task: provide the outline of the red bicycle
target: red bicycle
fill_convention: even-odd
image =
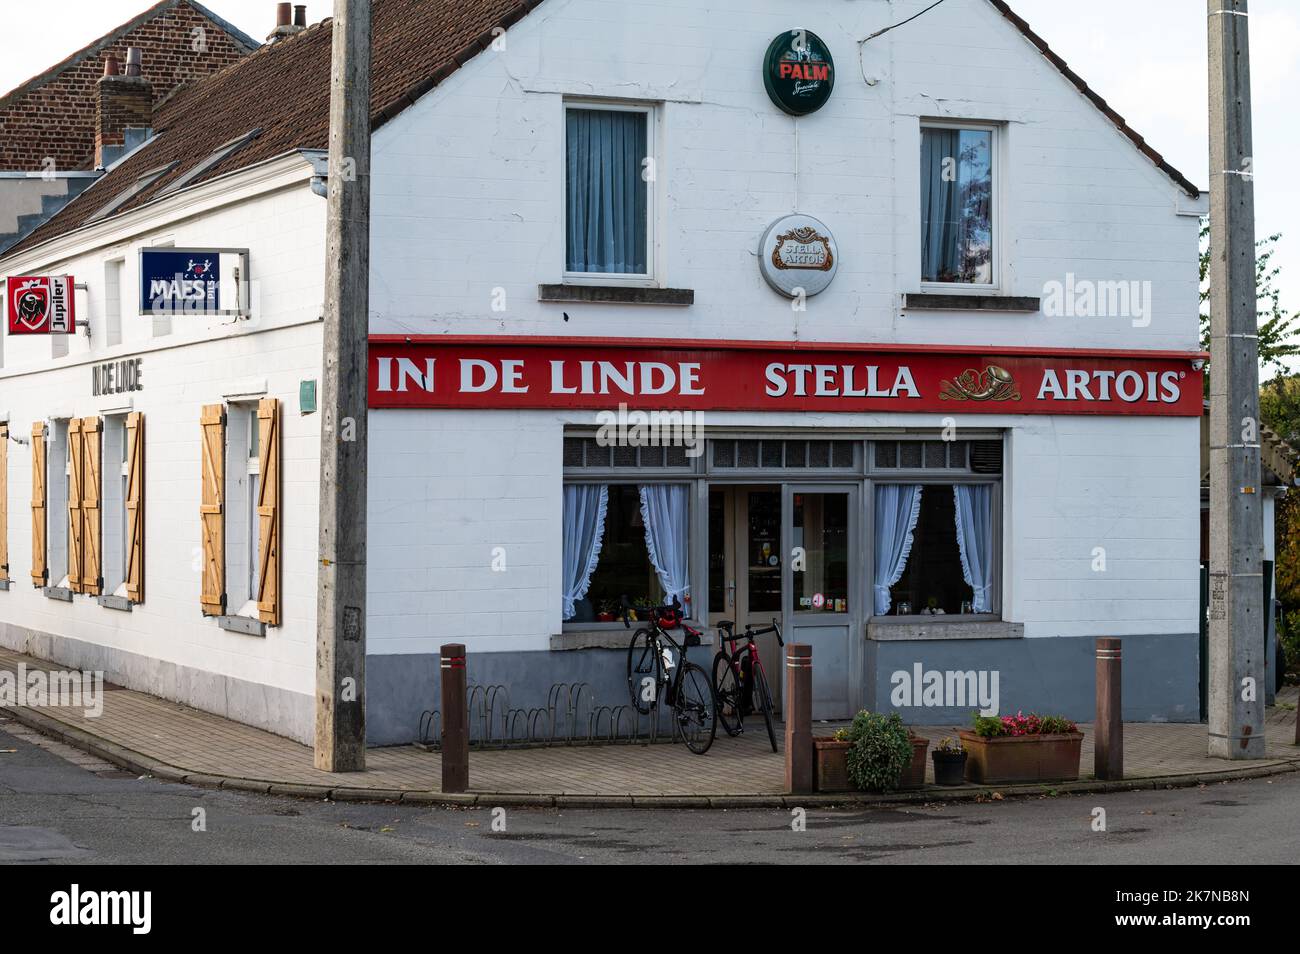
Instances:
[[[725,619],[719,622],[719,634],[722,645],[714,660],[714,691],[717,702],[718,719],[729,736],[736,737],[744,731],[743,719],[757,708],[762,712],[773,752],[778,752],[774,723],[774,709],[769,686],[755,640],[759,636],[775,633],[779,646],[784,646],[779,626],[774,618],[772,626],[756,629],[747,624],[744,633],[736,636],[734,622]]]

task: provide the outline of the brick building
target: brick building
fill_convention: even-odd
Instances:
[[[150,85],[153,107],[185,83],[217,72],[256,49],[260,44],[194,0],[161,0],[124,24],[0,97],[0,250],[8,246],[52,214],[96,178],[96,102],[105,60],[114,57],[125,64],[130,47],[142,52],[142,78]]]

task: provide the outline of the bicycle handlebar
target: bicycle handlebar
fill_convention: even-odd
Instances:
[[[621,598],[622,612],[622,620],[626,628],[631,628],[628,616],[630,610],[636,609],[640,612],[649,613],[652,621],[659,624],[669,620],[674,627],[683,621],[682,606],[678,597],[674,596],[672,604],[655,607],[641,608],[633,607],[627,596],[623,594]]]
[[[779,645],[784,647],[784,642],[781,634],[780,627],[776,619],[774,618],[771,626],[758,629],[753,628],[750,624],[746,624],[745,636],[752,638],[768,634],[775,634]]]

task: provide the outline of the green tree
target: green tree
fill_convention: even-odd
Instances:
[[[1275,377],[1286,374],[1285,359],[1300,354],[1300,330],[1295,325],[1300,316],[1286,311],[1281,305],[1281,295],[1276,283],[1281,268],[1272,262],[1280,232],[1256,241],[1256,296],[1258,304],[1258,346],[1261,371],[1273,370]],[[1203,219],[1200,232],[1201,248],[1199,265],[1200,283],[1200,329],[1201,349],[1208,352],[1210,344],[1209,287],[1209,274],[1210,256],[1208,219]],[[1261,412],[1266,422],[1268,417]]]

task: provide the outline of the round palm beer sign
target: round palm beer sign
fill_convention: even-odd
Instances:
[[[820,109],[829,99],[834,87],[835,69],[830,51],[819,37],[810,31],[797,29],[779,34],[769,46],[764,61],[764,81],[768,94],[775,104],[789,115],[802,116]]]

